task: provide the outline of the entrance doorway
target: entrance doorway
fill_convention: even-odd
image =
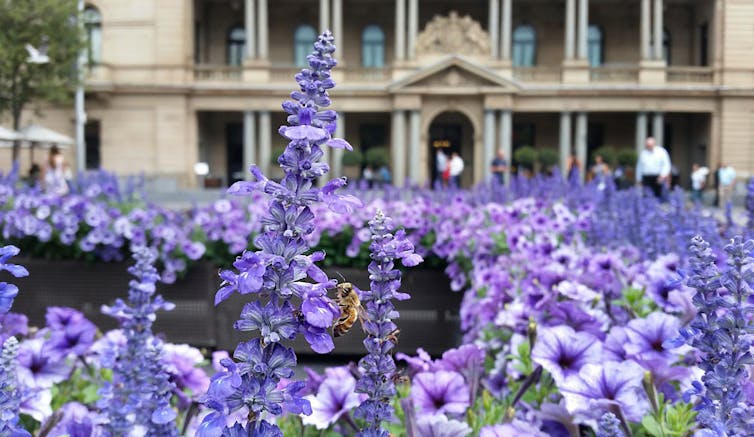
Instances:
[[[245,175],[244,171],[243,152],[243,124],[234,122],[226,124],[226,143],[227,183],[229,187],[233,183],[244,179]]]
[[[464,169],[461,175],[461,187],[470,187],[473,183],[473,151],[474,147],[473,136],[473,127],[469,119],[463,114],[459,112],[446,112],[437,116],[429,126],[429,171],[432,183],[441,179],[441,173],[438,168],[436,155],[438,151],[442,151],[449,160],[453,153],[458,153],[464,162]]]

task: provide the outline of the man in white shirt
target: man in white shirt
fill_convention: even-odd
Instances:
[[[736,173],[732,166],[721,163],[721,167],[718,171],[719,185],[719,207],[723,207],[731,200],[736,177]]]
[[[692,184],[691,199],[696,203],[701,203],[702,199],[702,192],[706,184],[707,175],[709,174],[709,170],[707,167],[701,166],[697,163],[693,163],[692,167],[691,180]]]
[[[460,187],[460,178],[464,168],[464,163],[462,159],[457,152],[453,152],[451,156],[450,165],[450,181],[452,185],[456,187]]]
[[[650,188],[656,197],[661,197],[662,191],[662,187],[668,184],[670,180],[671,164],[670,158],[667,152],[663,147],[656,145],[654,137],[647,137],[645,148],[640,152],[636,168],[636,181],[645,187]]]

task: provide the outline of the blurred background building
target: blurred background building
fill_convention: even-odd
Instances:
[[[754,174],[754,3],[750,0],[124,0],[91,0],[84,13],[88,45],[86,85],[86,163],[88,168],[104,168],[123,174],[143,172],[166,187],[221,186],[246,176],[247,163],[255,162],[268,169],[285,142],[274,132],[286,121],[279,105],[295,86],[293,76],[303,65],[320,30],[334,30],[340,64],[335,73],[334,106],[342,115],[338,133],[364,153],[390,161],[394,181],[425,182],[433,178],[435,147],[459,152],[467,164],[462,183],[468,185],[486,178],[495,149],[505,149],[509,158],[517,148],[527,145],[557,151],[563,168],[572,152],[585,164],[599,146],[639,149],[647,135],[654,135],[669,151],[684,181],[693,162],[714,166],[723,161],[734,165],[742,176]],[[25,117],[74,136],[73,108],[43,108],[43,112]],[[336,175],[352,171],[337,151],[327,155]],[[194,174],[196,162],[207,162],[209,174],[199,180]],[[11,159],[3,149],[3,167]]]

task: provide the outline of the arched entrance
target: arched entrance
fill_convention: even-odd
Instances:
[[[429,174],[433,183],[441,177],[437,167],[437,152],[442,151],[450,159],[453,153],[458,153],[464,162],[464,168],[461,178],[461,187],[472,187],[474,180],[473,167],[474,161],[474,131],[472,123],[467,116],[460,112],[448,111],[440,114],[433,119],[429,127],[428,136],[429,158]]]

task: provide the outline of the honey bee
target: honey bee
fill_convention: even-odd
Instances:
[[[344,335],[350,330],[360,317],[363,317],[363,308],[357,293],[352,284],[348,282],[344,282],[336,285],[336,301],[342,314],[333,327],[333,331],[334,337],[339,337]]]
[[[385,341],[389,341],[394,344],[392,345],[396,345],[398,344],[398,340],[400,333],[400,329],[396,329],[391,332],[384,340],[383,342]]]

